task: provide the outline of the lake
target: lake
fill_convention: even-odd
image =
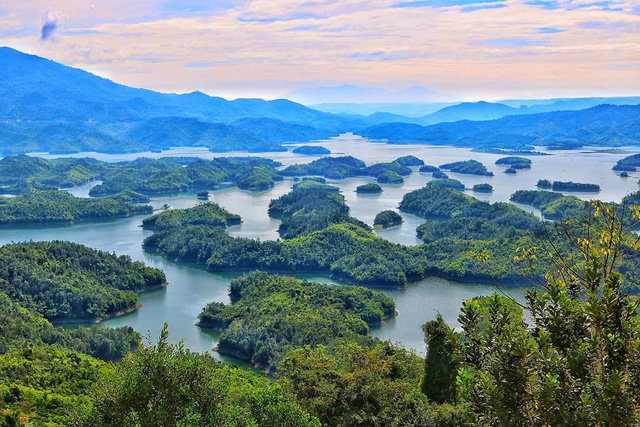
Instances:
[[[166,289],[142,294],[140,300],[142,307],[134,313],[105,321],[101,325],[108,327],[129,325],[145,335],[149,332],[152,339],[157,337],[165,321],[169,323],[171,342],[183,339],[187,347],[195,351],[207,352],[216,345],[216,333],[193,326],[203,306],[212,301],[229,302],[227,291],[230,280],[239,275],[232,273],[210,273],[197,266],[176,263],[142,251],[141,242],[152,233],[140,227],[144,215],[102,222],[85,222],[64,226],[25,226],[0,229],[0,244],[29,240],[69,240],[99,249],[124,254],[164,271],[170,284]],[[506,201],[513,192],[520,189],[534,189],[539,178],[600,184],[602,191],[598,194],[577,193],[577,197],[588,199],[596,197],[609,201],[620,201],[624,195],[638,189],[638,175],[632,172],[630,178],[621,178],[610,169],[616,161],[629,154],[638,152],[638,148],[626,149],[627,153],[598,153],[591,149],[568,151],[549,151],[547,156],[532,156],[532,170],[519,171],[515,176],[502,173],[505,168],[494,164],[501,155],[472,152],[468,149],[419,145],[391,145],[371,142],[354,135],[347,134],[340,137],[303,145],[321,145],[331,150],[333,155],[353,155],[369,164],[393,160],[398,157],[412,154],[433,165],[462,160],[477,159],[494,172],[494,177],[480,177],[450,173],[450,177],[460,180],[469,188],[478,183],[489,183],[495,188],[492,194],[475,194],[469,189],[467,193],[487,202]],[[373,329],[372,333],[381,338],[399,342],[409,348],[424,352],[424,347],[420,326],[440,312],[449,324],[456,325],[461,302],[473,296],[490,294],[496,288],[486,285],[462,284],[438,278],[429,278],[412,284],[406,289],[380,290],[395,300],[399,315],[386,326]],[[231,186],[210,191],[210,200],[243,217],[243,224],[229,228],[230,235],[263,239],[277,239],[279,221],[268,217],[267,212],[269,201],[290,191],[293,180],[284,180],[266,192],[250,193]],[[401,185],[382,185],[384,192],[378,195],[359,195],[354,191],[357,186],[373,180],[366,178],[353,178],[329,182],[340,187],[353,216],[371,225],[377,212],[387,209],[395,209],[405,193],[420,188],[431,179],[431,175],[415,172]],[[204,149],[178,148],[161,153],[145,153],[117,155],[82,153],[71,155],[76,158],[90,156],[109,161],[131,160],[143,155],[150,157],[169,156],[195,156],[207,158],[248,154],[244,153],[213,154]],[[403,213],[403,225],[376,232],[379,236],[394,242],[410,245],[420,244],[415,235],[415,228],[424,221],[420,218]],[[156,209],[166,204],[174,208],[185,208],[197,205],[196,190],[154,197],[151,202]],[[285,165],[310,161],[316,158],[287,152],[259,154],[281,162]],[[85,198],[95,182],[69,190],[76,195]],[[340,284],[325,276],[311,275],[296,276],[324,283]],[[514,296],[521,298],[522,291],[511,290]],[[61,156],[37,154],[47,158]],[[534,208],[525,207],[528,211],[537,212]]]

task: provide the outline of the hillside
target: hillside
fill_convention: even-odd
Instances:
[[[489,121],[462,121],[425,126],[402,123],[388,123],[370,127],[362,131],[361,135],[369,138],[386,140],[390,143],[406,143],[411,142],[450,145],[481,148],[487,147],[522,148],[534,145],[547,145],[573,147],[588,145],[614,146],[639,144],[640,138],[640,105],[626,106],[603,105],[579,111],[562,111],[547,113],[509,116]]]

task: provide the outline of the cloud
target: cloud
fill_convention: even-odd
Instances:
[[[43,23],[42,22],[40,41],[55,40],[55,35],[61,24],[62,23],[63,15],[48,9],[44,14],[42,19]]]

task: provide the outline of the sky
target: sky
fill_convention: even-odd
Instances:
[[[209,94],[227,97],[282,97],[297,89],[348,84],[393,92],[419,85],[457,100],[583,96],[640,95],[640,0],[185,0],[56,0],[2,0],[0,7],[0,44],[87,70],[126,85],[179,93],[199,90]]]

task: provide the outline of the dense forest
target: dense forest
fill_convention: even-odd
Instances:
[[[222,332],[219,338],[218,351],[248,360],[257,365],[276,367],[290,350],[296,347],[325,345],[340,340],[354,340],[355,335],[366,336],[369,330],[368,325],[381,325],[384,319],[395,316],[395,306],[392,300],[377,292],[364,288],[326,285],[297,280],[293,278],[256,272],[231,281],[230,294],[233,304],[209,303],[199,315],[201,327],[213,328]]]
[[[483,164],[475,160],[469,160],[465,161],[461,161],[450,163],[440,165],[439,168],[445,170],[456,173],[465,174],[487,176],[493,176],[493,173],[488,170]]]
[[[152,228],[155,230],[162,230],[189,225],[204,225],[218,227],[224,227],[241,224],[241,216],[229,212],[215,203],[211,202],[206,203],[201,203],[195,207],[178,210],[168,210],[146,218],[143,221],[143,227]]]
[[[50,190],[41,191],[33,191],[13,197],[0,197],[0,224],[18,224],[51,222],[66,223],[79,220],[102,219],[122,217],[141,214],[148,214],[152,212],[152,207],[148,205],[131,204],[148,200],[145,196],[127,191],[104,197],[96,198],[82,198],[76,197],[64,191]]]

